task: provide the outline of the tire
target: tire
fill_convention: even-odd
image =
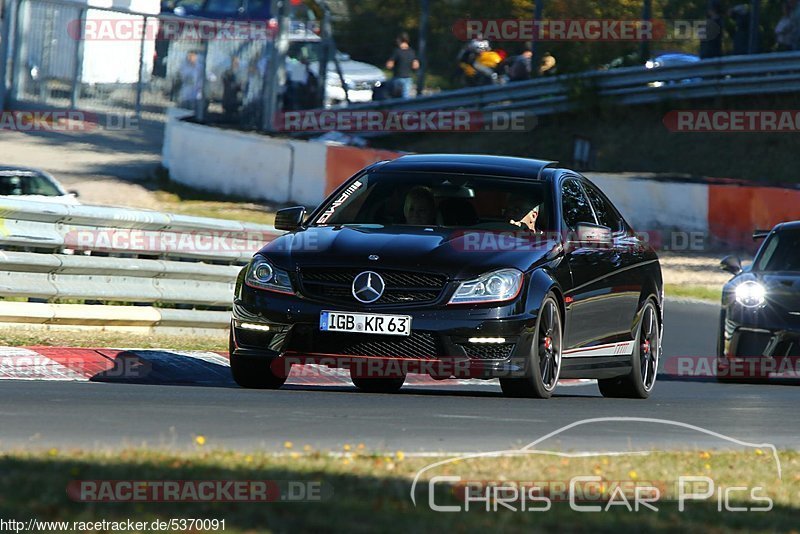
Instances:
[[[271,369],[270,360],[263,358],[255,358],[239,356],[235,355],[233,349],[232,333],[229,342],[229,346],[230,366],[234,381],[241,387],[251,389],[279,389],[285,382],[288,377],[281,377],[274,374]]]
[[[524,377],[514,378],[500,378],[500,385],[505,396],[512,397],[534,398],[545,399],[550,398],[557,385],[561,367],[562,355],[562,342],[563,330],[559,304],[553,294],[549,293],[543,301],[536,322],[535,332],[524,364],[525,370]]]
[[[609,379],[598,379],[598,385],[601,393],[604,397],[613,398],[630,398],[645,399],[649,397],[655,384],[661,347],[660,342],[660,326],[658,320],[657,310],[652,300],[648,300],[643,307],[640,322],[637,328],[635,347],[632,356],[632,368],[629,374]]]
[[[373,393],[396,393],[401,389],[406,379],[406,375],[394,377],[369,378],[354,376],[353,371],[354,368],[351,368],[351,380],[358,389],[364,392]]]

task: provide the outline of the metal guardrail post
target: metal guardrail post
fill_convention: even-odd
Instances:
[[[77,108],[77,103],[80,95],[82,64],[84,52],[84,27],[86,23],[86,19],[87,9],[80,9],[78,18],[79,24],[77,30],[78,34],[77,36],[74,57],[74,63],[71,82],[70,101],[70,105],[73,110]]]
[[[145,39],[148,34],[148,17],[144,16],[144,30],[140,39],[139,58],[139,68],[138,70],[139,74],[137,82],[135,100],[135,115],[137,119],[141,119],[141,105],[143,86],[144,82],[143,81],[145,66],[144,60],[145,46]]]
[[[204,122],[208,105],[208,89],[207,84],[209,72],[209,60],[208,55],[209,47],[209,43],[208,39],[203,39],[202,57],[203,65],[200,83],[201,85],[199,99],[195,97],[195,117],[197,121],[201,123]]]
[[[13,26],[12,21],[15,17],[14,0],[2,0],[2,11],[4,16],[0,30],[0,110],[6,109],[8,92],[9,86],[7,85],[8,75],[7,68],[10,62],[9,54],[11,50],[9,43]]]

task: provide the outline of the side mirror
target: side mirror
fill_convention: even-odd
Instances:
[[[276,214],[274,225],[277,230],[293,231],[300,227],[305,215],[306,209],[302,206],[297,206],[279,210]]]
[[[722,259],[720,263],[720,268],[729,273],[736,275],[740,274],[742,271],[741,261],[738,257],[733,255],[729,255]]]
[[[753,231],[753,240],[763,239],[764,238],[768,236],[771,230],[757,229]]]
[[[613,242],[611,229],[605,226],[591,223],[578,223],[576,232],[575,241],[582,243],[609,245]]]
[[[76,198],[80,197],[79,196],[79,192],[76,190],[68,190],[67,193],[72,196]]]

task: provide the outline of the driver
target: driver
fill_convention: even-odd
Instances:
[[[416,186],[409,191],[406,196],[404,206],[404,213],[407,225],[431,225],[435,224],[436,220],[435,197],[429,188],[422,186]]]
[[[505,210],[505,215],[509,217],[509,223],[519,227],[524,227],[533,232],[539,233],[535,226],[539,213],[540,205],[536,205],[531,208],[529,203],[522,196],[512,196]]]

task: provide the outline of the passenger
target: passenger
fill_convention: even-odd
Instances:
[[[407,225],[434,225],[436,222],[436,212],[435,199],[432,192],[429,188],[422,186],[418,186],[411,189],[406,196],[404,206],[404,213]]]

